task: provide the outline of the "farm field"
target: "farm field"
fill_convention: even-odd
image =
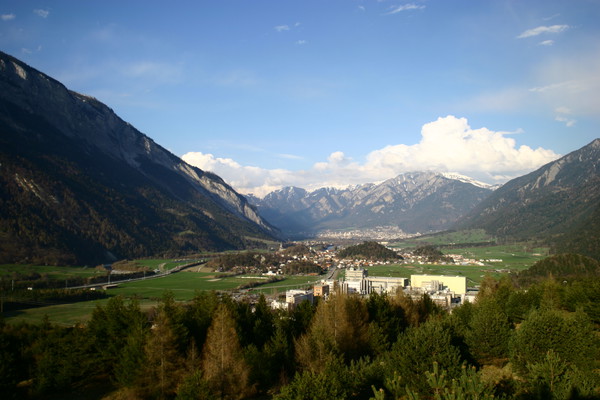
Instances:
[[[29,275],[38,274],[48,279],[63,280],[78,277],[83,278],[106,275],[106,272],[92,267],[78,267],[56,266],[23,265],[23,264],[4,264],[0,266],[0,279],[10,279],[14,275]]]
[[[192,299],[197,291],[216,290],[232,290],[243,284],[259,281],[266,281],[264,277],[243,275],[223,278],[215,278],[215,273],[203,272],[182,271],[164,277],[124,283],[113,289],[109,289],[108,293],[111,297],[120,296],[127,298],[136,298],[143,310],[156,306],[164,291],[171,291],[176,301],[188,301]],[[96,306],[105,304],[109,299],[98,300],[56,305],[27,309],[11,312],[5,315],[7,322],[12,323],[24,322],[29,323],[40,323],[47,315],[49,322],[70,326],[87,321]],[[267,295],[276,294],[285,290],[309,285],[321,277],[315,276],[291,276],[282,281],[270,283],[257,287],[253,290]]]
[[[548,256],[548,248],[538,247],[540,248],[529,248],[524,245],[516,244],[514,245],[497,245],[478,247],[469,247],[453,249],[443,249],[444,254],[457,254],[462,255],[467,258],[489,260],[491,259],[502,260],[497,262],[490,262],[486,263],[497,269],[515,269],[520,270],[528,268],[536,262]]]
[[[455,244],[480,243],[493,241],[493,238],[482,229],[473,229],[475,230],[470,230],[451,232],[445,232],[404,239],[391,243],[390,246],[396,248],[413,248],[424,245],[432,245],[436,246],[441,245]]]

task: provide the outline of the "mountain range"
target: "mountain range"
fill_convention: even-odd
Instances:
[[[216,175],[190,166],[121,119],[108,107],[94,98],[71,91],[55,80],[7,54],[0,52],[0,262],[23,262],[81,264],[106,262],[114,259],[177,254],[206,250],[240,249],[277,235],[277,230],[267,223],[245,199]]]
[[[311,192],[295,187],[287,187],[271,192],[263,198],[249,197],[250,202],[256,205],[261,215],[284,233],[293,237],[310,236],[322,230],[355,229],[366,229],[384,226],[395,226],[408,233],[437,231],[449,228],[460,218],[492,193],[492,187],[462,176],[429,172],[412,172],[401,174],[396,177],[377,184],[370,183],[344,189],[322,188]]]

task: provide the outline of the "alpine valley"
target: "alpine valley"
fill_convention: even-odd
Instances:
[[[63,84],[0,51],[0,262],[82,264],[109,262],[114,259],[181,255],[207,250],[216,251],[264,246],[264,241],[285,238],[308,238],[327,230],[369,229],[389,227],[411,234],[433,232],[451,229],[483,229],[500,240],[538,239],[552,245],[555,252],[574,252],[600,258],[600,139],[533,172],[496,188],[457,174],[426,172],[409,172],[383,182],[365,184],[343,189],[323,188],[312,191],[288,186],[261,198],[240,195],[217,175],[189,165],[119,118],[111,109],[94,98],[68,90]]]

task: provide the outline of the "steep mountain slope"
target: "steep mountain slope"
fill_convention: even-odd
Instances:
[[[540,168],[534,172],[508,182],[475,208],[457,224],[455,228],[483,228],[489,233],[502,237],[521,238],[544,238],[554,245],[556,250],[577,252],[595,257],[600,255],[600,183],[600,139],[596,139],[586,146]]]
[[[211,249],[241,248],[247,244],[245,236],[268,237],[275,232],[242,197],[217,176],[190,166],[123,121],[109,108],[95,99],[67,90],[62,84],[12,57],[0,52],[0,262],[21,261],[59,263],[94,263],[122,257],[135,257]]]
[[[271,193],[262,199],[252,198],[262,215],[273,224],[288,234],[312,233],[327,229],[362,228],[373,228],[383,226],[396,226],[407,232],[422,232],[445,229],[491,193],[491,189],[474,185],[461,179],[449,178],[443,175],[429,172],[414,172],[401,175],[378,184],[367,184],[345,189],[324,188],[311,192],[298,188],[285,188]]]

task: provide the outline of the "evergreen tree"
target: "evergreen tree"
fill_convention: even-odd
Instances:
[[[508,356],[508,344],[512,332],[510,323],[500,304],[493,298],[488,297],[482,299],[476,304],[474,313],[468,325],[468,329],[466,333],[466,341],[472,354],[480,364],[500,364],[504,363]]]
[[[552,309],[542,309],[532,311],[527,318],[515,332],[510,343],[510,359],[517,372],[527,373],[527,365],[542,362],[550,350],[559,356],[561,360],[584,371],[591,371],[599,368],[600,342],[591,322],[582,312],[570,313]]]
[[[438,364],[441,369],[445,370],[450,379],[457,378],[460,373],[461,358],[459,349],[453,343],[453,339],[449,330],[445,328],[443,322],[436,320],[431,320],[419,326],[409,328],[399,337],[389,353],[382,358],[385,368],[385,375],[387,379],[392,379],[396,376],[401,377],[403,386],[407,386],[420,393],[428,393],[428,387],[425,372],[430,371],[434,362]]]

